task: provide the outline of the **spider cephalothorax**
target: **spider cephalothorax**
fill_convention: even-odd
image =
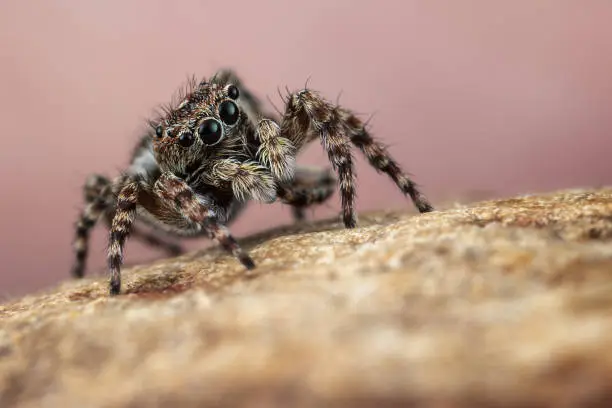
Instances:
[[[389,175],[405,195],[409,195],[420,212],[433,211],[432,206],[389,154],[384,146],[370,136],[363,123],[352,112],[327,101],[308,88],[286,96],[285,112],[280,119],[264,112],[259,101],[246,89],[232,72],[226,70],[218,73],[208,81],[191,81],[176,103],[163,109],[156,119],[149,121],[150,129],[137,146],[130,165],[121,176],[112,181],[100,176],[91,176],[85,186],[86,206],[77,224],[76,257],[72,275],[83,277],[89,231],[102,216],[110,227],[108,258],[110,273],[110,294],[119,294],[121,285],[120,274],[125,241],[129,235],[141,237],[151,244],[163,246],[172,253],[180,253],[180,247],[164,240],[155,233],[142,230],[136,223],[147,224],[162,232],[179,236],[208,235],[237,257],[246,268],[253,268],[255,264],[248,254],[241,249],[226,227],[250,200],[269,202],[279,200],[293,207],[296,217],[302,218],[304,208],[327,200],[333,193],[336,180],[327,170],[309,169],[296,166],[296,155],[309,141],[320,140],[337,175],[341,194],[343,223],[350,229],[357,224],[354,210],[355,188],[351,146],[359,148],[375,169]]]
[[[189,167],[204,162],[207,157],[224,150],[235,150],[235,145],[244,143],[244,115],[237,106],[239,91],[235,84],[222,87],[217,84],[202,82],[184,97],[183,101],[175,108],[168,108],[155,127],[155,136],[153,140],[153,149],[161,170],[182,173],[186,173]]]

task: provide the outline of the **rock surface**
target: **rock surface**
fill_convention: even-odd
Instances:
[[[259,265],[248,275],[236,261],[215,248],[124,271],[124,295],[109,299],[105,278],[69,282],[52,291],[15,300],[0,307],[0,407],[268,407],[369,406],[478,407],[482,406],[553,407],[612,406],[612,189],[564,192],[477,203],[419,216],[412,213],[379,213],[362,216],[359,229],[345,230],[335,221],[283,228],[241,240]]]

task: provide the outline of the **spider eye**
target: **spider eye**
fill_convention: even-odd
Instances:
[[[182,133],[181,133],[178,139],[178,143],[183,147],[188,147],[192,145],[194,141],[195,140],[192,132],[190,131],[186,131]]]
[[[230,99],[236,100],[239,96],[239,91],[237,87],[233,85],[229,85],[227,89],[227,92]]]
[[[221,123],[215,119],[210,118],[205,120],[200,124],[198,128],[198,132],[199,136],[203,143],[209,145],[213,145],[219,142],[223,135],[223,131]]]
[[[156,127],[155,132],[156,136],[159,138],[161,138],[163,134],[163,127],[160,125]]]
[[[228,125],[232,125],[236,123],[239,117],[239,111],[237,105],[233,102],[228,100],[223,102],[219,107],[219,115],[221,119],[224,123]]]

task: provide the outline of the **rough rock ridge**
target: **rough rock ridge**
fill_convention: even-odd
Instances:
[[[366,407],[584,407],[612,407],[612,189],[561,192],[476,203],[419,216],[412,213],[378,213],[361,216],[359,229],[345,230],[335,220],[278,229],[241,240],[259,265],[248,275],[236,261],[215,248],[125,270],[125,295],[109,299],[103,277],[65,284],[53,290],[15,300],[0,306],[0,407]]]

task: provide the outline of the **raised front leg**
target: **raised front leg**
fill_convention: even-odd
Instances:
[[[267,167],[278,182],[284,183],[293,179],[294,177],[296,162],[296,149],[292,142],[287,138],[281,136],[281,130],[279,125],[270,119],[263,119],[258,122],[256,130],[256,136],[260,144],[256,154],[260,163]]]
[[[197,172],[197,177],[209,185],[221,187],[226,183],[230,183],[234,197],[239,201],[244,202],[251,199],[268,203],[275,201],[277,197],[276,192],[277,185],[291,182],[294,178],[296,158],[295,159],[296,150],[292,142],[286,138],[280,136],[280,126],[270,119],[262,119],[256,126],[255,135],[258,140],[259,146],[256,152],[256,160],[234,158],[220,159],[208,165],[202,166],[202,170]]]
[[[213,186],[223,188],[225,184],[229,184],[236,199],[241,202],[245,202],[251,199],[267,203],[274,202],[276,198],[275,184],[275,180],[270,171],[270,170],[257,161],[251,160],[242,161],[232,158],[218,160],[209,167],[202,167],[204,170],[198,173],[198,178],[207,184]]]

